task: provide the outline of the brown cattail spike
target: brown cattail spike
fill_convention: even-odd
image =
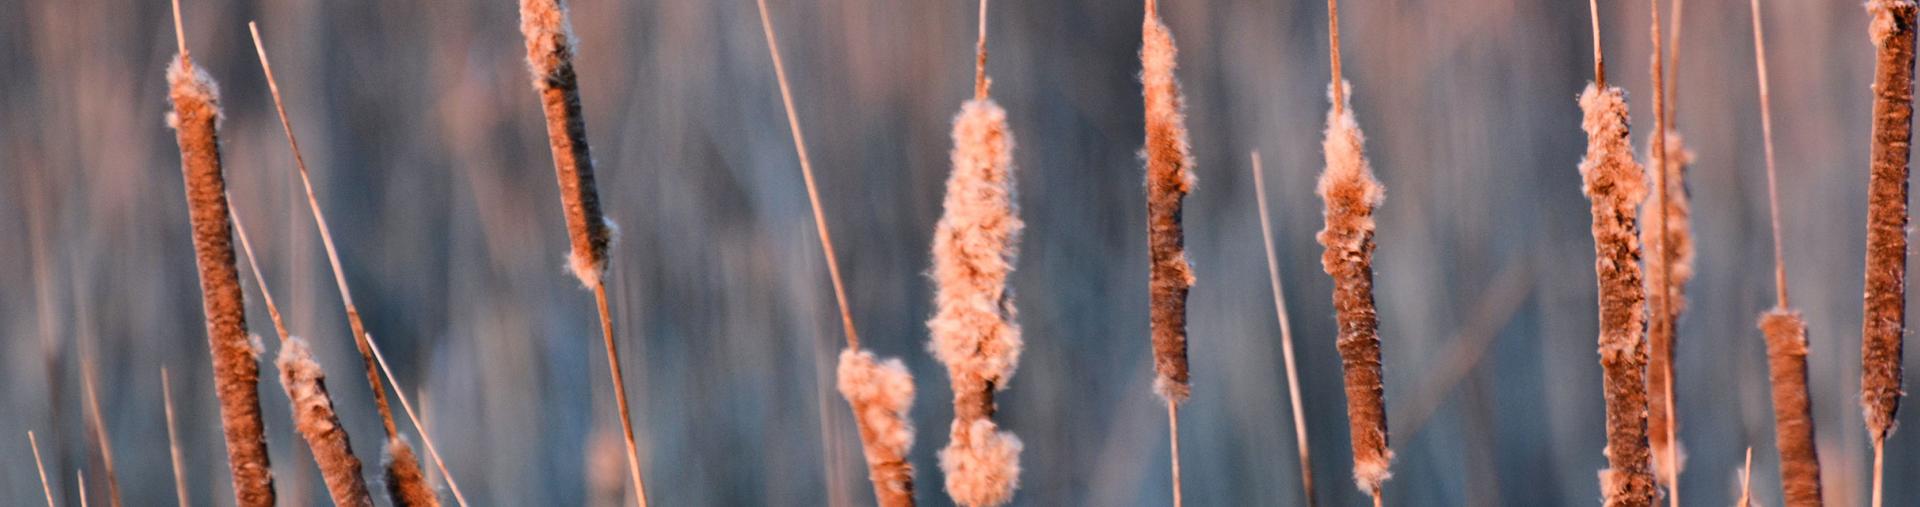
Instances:
[[[1759,325],[1766,339],[1775,423],[1776,441],[1780,454],[1784,506],[1818,506],[1822,504],[1819,464],[1814,435],[1814,424],[1807,380],[1807,352],[1806,325],[1798,312],[1777,308],[1762,315]]]
[[[397,436],[388,440],[384,450],[386,482],[394,506],[440,506],[438,498],[428,485],[419,462],[410,444],[402,437]]]
[[[1183,402],[1190,394],[1186,328],[1186,299],[1195,278],[1185,253],[1181,213],[1183,200],[1195,184],[1184,112],[1184,102],[1175,73],[1177,51],[1170,31],[1150,9],[1143,25],[1143,44],[1140,52],[1143,68],[1141,76],[1145,100],[1146,142],[1145,148],[1150,258],[1151,331],[1157,375],[1154,390],[1173,404]]]
[[[1384,191],[1364,155],[1364,137],[1349,106],[1339,104],[1329,112],[1323,147],[1326,165],[1316,187],[1325,204],[1325,227],[1316,237],[1325,248],[1322,258],[1323,269],[1334,281],[1333,299],[1339,330],[1337,345],[1342,358],[1353,461],[1353,476],[1359,489],[1374,494],[1389,477],[1392,457],[1385,411],[1378,317],[1374,302],[1372,262],[1375,228],[1374,212],[1384,199]],[[1335,88],[1346,88],[1350,85],[1340,81]],[[1346,93],[1335,93],[1336,97],[1347,97]]]
[[[1863,333],[1862,400],[1867,428],[1877,447],[1893,431],[1901,395],[1901,361],[1905,319],[1905,283],[1907,248],[1909,158],[1911,135],[1916,3],[1910,0],[1873,0],[1866,4],[1873,17],[1869,32],[1877,51],[1875,71],[1870,178]]]
[[[1600,307],[1598,340],[1606,400],[1608,469],[1601,472],[1601,489],[1607,506],[1651,506],[1656,494],[1646,431],[1648,396],[1645,381],[1647,354],[1645,339],[1645,293],[1640,266],[1640,249],[1635,228],[1636,210],[1647,195],[1646,170],[1634,160],[1628,138],[1628,112],[1623,90],[1589,85],[1578,100],[1583,113],[1582,127],[1588,138],[1587,152],[1579,168],[1583,179],[1583,190],[1590,200]]]
[[[561,0],[522,0],[520,4],[521,26],[534,87],[540,96],[547,120],[548,131],[572,248],[569,259],[570,270],[588,287],[600,285],[606,268],[607,254],[612,238],[610,223],[602,213],[595,180],[595,172],[587,141],[585,122],[573,63],[575,40],[571,29],[568,10]]]
[[[167,73],[173,110],[167,121],[176,130],[203,297],[203,303],[236,500],[243,507],[274,505],[275,497],[259,405],[257,349],[247,338],[243,297],[239,283],[218,144],[217,124],[221,117],[217,87],[210,77],[182,53],[169,67]]]
[[[372,499],[362,476],[362,464],[352,452],[348,435],[338,418],[326,387],[324,370],[314,359],[306,341],[296,337],[283,339],[276,363],[280,372],[281,382],[292,405],[295,427],[307,442],[330,494],[337,506],[372,506]]]

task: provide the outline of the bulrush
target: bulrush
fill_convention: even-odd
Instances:
[[[1173,502],[1176,507],[1182,504],[1178,436],[1178,406],[1190,396],[1186,318],[1187,297],[1196,280],[1184,248],[1184,233],[1181,219],[1184,200],[1195,184],[1182,93],[1175,73],[1178,52],[1169,29],[1158,16],[1156,0],[1146,0],[1141,53],[1146,140],[1145,149],[1149,252],[1150,329],[1156,375],[1152,388],[1167,401]]]
[[[202,295],[205,319],[236,502],[243,507],[270,506],[276,501],[259,403],[257,347],[247,336],[243,297],[239,281],[218,141],[218,123],[222,116],[217,85],[205,71],[192,62],[179,31],[179,12],[177,2],[173,10],[181,49],[166,71],[173,111],[167,117],[168,124],[176,131]]]
[[[1764,39],[1758,0],[1750,0],[1768,187],[1775,267],[1774,275],[1778,305],[1761,315],[1758,324],[1766,340],[1774,415],[1776,444],[1780,455],[1784,505],[1796,507],[1817,507],[1822,505],[1822,490],[1807,370],[1808,345],[1806,324],[1798,311],[1790,308],[1782,243],[1778,181],[1772,138],[1773,133]]]
[[[853,321],[808,154],[765,0],[757,0],[756,4],[773,66],[814,222],[840,316],[846,343],[837,370],[838,388],[854,412],[877,503],[884,507],[910,507],[914,504],[912,466],[905,460],[912,444],[913,432],[908,413],[913,395],[912,377],[902,362],[896,359],[878,360],[871,352],[861,349],[858,333]]]
[[[1324,201],[1324,228],[1316,237],[1323,246],[1322,267],[1334,282],[1333,302],[1338,323],[1337,347],[1342,358],[1355,486],[1373,496],[1376,504],[1380,503],[1382,483],[1391,478],[1391,453],[1384,398],[1381,343],[1373,291],[1372,256],[1376,246],[1374,211],[1384,200],[1384,188],[1376,178],[1364,154],[1364,137],[1350,106],[1350,85],[1340,75],[1337,4],[1328,0],[1332,78],[1330,86],[1331,103],[1322,145],[1326,164],[1315,189]]]
[[[1911,0],[1870,0],[1866,5],[1873,18],[1868,31],[1876,52],[1870,170],[1862,351],[1861,403],[1875,454],[1873,505],[1881,504],[1884,441],[1894,428],[1902,389],[1901,357],[1905,330],[1905,280],[1908,249],[1908,186],[1911,133],[1916,4]]]
[[[932,250],[936,314],[927,322],[931,333],[930,350],[947,368],[953,393],[954,414],[948,446],[940,452],[940,462],[946,478],[946,490],[956,503],[975,507],[1006,504],[1019,483],[1021,441],[1010,432],[1000,431],[993,420],[995,392],[1006,387],[1016,368],[1023,343],[1007,278],[1013,269],[1022,222],[1018,216],[1012,154],[1014,143],[1003,109],[988,96],[985,42],[986,1],[981,2],[974,99],[965,102],[953,122],[952,170],[946,184],[944,212],[934,231]]]
[[[1653,504],[1657,494],[1651,468],[1645,419],[1649,404],[1646,386],[1645,291],[1640,265],[1640,247],[1636,231],[1637,209],[1647,196],[1647,172],[1634,159],[1629,139],[1629,119],[1624,90],[1605,84],[1604,61],[1601,57],[1596,2],[1590,0],[1595,52],[1595,79],[1578,98],[1588,147],[1579,168],[1583,191],[1589,200],[1596,257],[1595,265],[1599,303],[1598,349],[1603,373],[1609,468],[1599,473],[1604,505],[1611,507],[1643,507]]]

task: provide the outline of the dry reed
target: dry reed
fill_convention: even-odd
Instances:
[[[190,505],[183,454],[179,441],[178,432],[174,415],[174,405],[171,394],[170,379],[167,368],[163,366],[161,372],[164,412],[167,429],[170,459],[178,507],[186,507]]]
[[[1598,348],[1603,375],[1606,412],[1608,468],[1599,474],[1605,506],[1650,506],[1656,498],[1655,481],[1650,469],[1646,417],[1649,406],[1646,386],[1645,291],[1640,268],[1640,249],[1635,228],[1636,210],[1647,194],[1646,170],[1635,161],[1629,139],[1628,112],[1623,90],[1605,85],[1603,61],[1600,56],[1596,3],[1590,1],[1594,23],[1596,79],[1581,93],[1582,127],[1588,138],[1586,153],[1579,167],[1585,195],[1589,198],[1596,259],[1595,266],[1599,300]]]
[[[1675,274],[1676,250],[1690,247],[1685,222],[1675,220],[1675,209],[1684,214],[1686,203],[1672,196],[1685,194],[1673,174],[1680,170],[1671,165],[1672,147],[1668,145],[1670,108],[1664,84],[1665,74],[1658,0],[1649,0],[1650,30],[1652,48],[1650,60],[1655,126],[1649,142],[1649,163],[1652,167],[1654,189],[1644,209],[1652,214],[1652,225],[1640,228],[1643,244],[1650,249],[1646,273],[1648,304],[1651,320],[1648,331],[1649,361],[1646,378],[1648,392],[1659,399],[1648,406],[1647,431],[1654,472],[1667,480],[1669,505],[1678,507],[1680,466],[1673,380],[1673,343],[1679,310],[1674,301],[1680,296],[1682,280]]]
[[[838,309],[846,342],[836,374],[838,387],[854,413],[877,503],[885,507],[909,507],[913,505],[913,471],[906,458],[912,442],[913,432],[909,416],[913,391],[911,374],[897,358],[878,362],[872,353],[860,348],[859,336],[852,317],[805,143],[770,17],[765,0],[755,0],[805,187],[811,212]]]
[[[393,385],[395,396],[401,403],[403,409],[419,433],[429,455],[460,506],[464,507],[468,504],[457,482],[446,466],[432,439],[425,420],[420,414],[416,413],[405,392],[394,375],[375,341],[369,336],[369,345],[381,370],[389,384]],[[422,481],[419,487],[430,490],[427,484],[431,481]],[[406,445],[404,440],[396,440],[401,447]],[[395,444],[390,443],[389,448]]]
[[[218,144],[218,123],[221,118],[217,86],[202,68],[193,64],[184,47],[184,35],[176,33],[182,49],[167,70],[173,112],[167,116],[169,126],[176,129],[203,300],[203,306],[236,501],[246,507],[274,505],[275,495],[259,404],[257,350],[247,337],[242,291],[239,282]],[[175,8],[176,28],[179,24],[177,4]]]
[[[51,488],[47,478],[43,461],[37,443],[37,438],[32,431],[28,431],[27,433],[43,493],[48,507],[55,507],[55,503],[51,492]]]
[[[83,388],[88,409],[88,423],[89,429],[98,446],[108,489],[110,506],[115,507],[121,506],[121,498],[110,440],[107,432],[95,387],[97,374],[95,361],[90,346],[82,349],[82,374]]]
[[[1340,75],[1338,51],[1337,6],[1333,0],[1328,1],[1332,79],[1329,86],[1332,105],[1327,116],[1323,144],[1325,167],[1319,178],[1315,192],[1324,200],[1324,229],[1317,234],[1317,241],[1323,245],[1322,268],[1334,281],[1333,301],[1339,328],[1336,345],[1342,358],[1355,486],[1380,500],[1382,484],[1391,477],[1390,465],[1394,455],[1390,449],[1384,398],[1381,343],[1373,291],[1372,256],[1376,246],[1374,211],[1384,200],[1384,188],[1376,178],[1364,154],[1364,137],[1350,106],[1350,85]]]
[[[573,60],[576,41],[573,35],[568,10],[561,0],[521,0],[519,4],[520,28],[524,38],[532,84],[541,101],[571,246],[568,264],[573,274],[595,294],[616,402],[626,443],[629,472],[638,505],[647,506],[646,493],[614,331],[603,280],[607,266],[608,251],[614,236],[613,222],[602,213]]]
[[[1739,499],[1737,503],[1737,507],[1748,507],[1752,506],[1750,485],[1751,475],[1752,451],[1751,447],[1747,447],[1745,454],[1745,459],[1741,473],[1741,482]]]
[[[948,446],[939,453],[948,493],[961,506],[997,506],[1010,501],[1019,481],[1021,441],[1010,432],[1000,430],[991,418],[996,411],[994,393],[1005,388],[1016,369],[1023,343],[1012,293],[1006,281],[1014,267],[1023,222],[1018,217],[1012,153],[1015,143],[1003,109],[988,96],[988,79],[985,73],[986,1],[981,2],[974,98],[964,103],[953,121],[951,159],[952,171],[945,185],[944,212],[935,229],[932,250],[936,313],[927,323],[932,336],[928,348],[947,368],[953,393],[954,414]]]
[[[1905,321],[1905,283],[1907,247],[1909,157],[1911,134],[1916,5],[1912,0],[1870,0],[1866,5],[1871,14],[1870,37],[1876,48],[1870,178],[1863,328],[1861,397],[1864,416],[1876,456],[1873,505],[1880,505],[1881,464],[1885,439],[1894,429],[1901,394],[1901,361]]]
[[[1173,505],[1182,505],[1178,419],[1178,406],[1190,396],[1186,312],[1187,297],[1196,280],[1183,246],[1182,203],[1195,184],[1190,144],[1185,123],[1184,100],[1176,74],[1178,50],[1169,29],[1158,16],[1156,0],[1146,0],[1140,53],[1146,137],[1143,154],[1145,158],[1150,266],[1150,329],[1156,375],[1153,390],[1167,401]]]
[[[1770,220],[1772,230],[1777,304],[1775,308],[1762,314],[1758,324],[1766,339],[1775,424],[1775,435],[1781,463],[1780,470],[1785,505],[1798,507],[1822,505],[1822,490],[1808,377],[1807,325],[1797,310],[1791,309],[1785,273],[1777,173],[1772,138],[1771,111],[1763,31],[1758,0],[1750,0],[1757,76],[1767,174]]]
[[[386,437],[390,441],[397,438],[397,429],[384,385],[380,380],[368,341],[366,328],[349,289],[330,230],[321,208],[295,134],[292,128],[256,23],[249,22],[249,30],[279,118],[285,134],[326,254],[365,372]],[[406,466],[408,462],[388,461],[386,473],[388,477],[409,480],[423,476],[417,468],[413,470],[394,470],[393,466]],[[402,499],[395,496],[394,500],[397,504]]]
[[[80,507],[86,507],[89,505],[88,500],[86,482],[83,470],[76,470],[77,492]]]
[[[1282,350],[1288,385],[1288,392],[1298,453],[1302,487],[1305,503],[1309,507],[1316,505],[1313,494],[1313,484],[1305,416],[1302,404],[1289,318],[1279,274],[1270,221],[1261,160],[1258,151],[1251,154],[1253,177],[1271,290],[1281,335]]]

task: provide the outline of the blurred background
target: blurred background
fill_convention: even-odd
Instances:
[[[624,465],[591,296],[562,269],[567,248],[540,110],[528,82],[514,1],[185,0],[187,44],[224,91],[223,149],[231,192],[294,334],[311,339],[362,460],[378,464],[378,425],[336,292],[244,24],[258,19],[360,308],[471,500],[488,505],[616,505],[623,493]],[[1379,216],[1377,275],[1395,475],[1386,490],[1389,505],[1593,505],[1604,460],[1592,242],[1576,164],[1585,148],[1574,98],[1591,77],[1590,19],[1584,2],[1380,0],[1343,6],[1344,65],[1373,163],[1389,192]],[[850,412],[832,386],[832,360],[842,338],[757,15],[751,0],[579,0],[572,3],[587,123],[608,213],[621,227],[610,283],[651,496],[656,505],[862,505],[872,501]],[[97,361],[100,403],[124,494],[134,504],[165,504],[172,495],[159,369],[170,370],[194,504],[232,504],[214,394],[163,70],[175,48],[167,3],[158,0],[0,0],[0,264],[0,499],[30,505],[40,494],[24,432],[37,432],[58,500],[76,506],[79,469],[95,502],[105,497],[104,471],[83,423],[82,357]],[[1018,505],[1167,505],[1169,494],[1165,410],[1150,390],[1139,66],[1140,2],[995,1],[989,17],[993,94],[1012,120],[1025,235],[1014,284],[1028,347],[996,418],[1026,441]],[[1199,280],[1190,300],[1194,397],[1183,410],[1184,493],[1193,505],[1302,505],[1279,338],[1260,242],[1255,190],[1270,193],[1321,505],[1364,504],[1351,481],[1329,279],[1319,269],[1317,177],[1327,77],[1325,5],[1316,1],[1166,0],[1160,9],[1178,39],[1199,183],[1186,208],[1187,238]],[[916,377],[920,501],[945,506],[937,459],[951,414],[944,370],[925,351],[931,296],[928,249],[948,166],[950,120],[971,89],[976,4],[971,1],[769,0],[865,346],[906,360]],[[1687,460],[1681,494],[1692,505],[1732,504],[1744,450],[1753,448],[1753,495],[1765,505],[1779,500],[1764,347],[1754,321],[1774,301],[1748,5],[1742,0],[1691,0],[1684,5],[1676,125],[1699,156],[1690,173],[1698,261],[1677,343],[1678,410]],[[1871,459],[1857,398],[1872,46],[1858,2],[1762,1],[1769,30],[1788,278],[1812,329],[1811,380],[1828,503],[1864,505]],[[1639,150],[1650,130],[1648,3],[1601,2],[1609,80],[1630,90]],[[283,392],[269,379],[261,387],[278,485],[286,505],[326,504],[324,487],[291,428]],[[1896,434],[1886,449],[1889,505],[1920,502],[1920,435]],[[246,276],[252,329],[272,333],[252,279]],[[1265,155],[1266,188],[1254,188],[1247,158],[1254,149]]]

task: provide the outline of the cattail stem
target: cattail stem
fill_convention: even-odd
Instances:
[[[838,388],[854,413],[877,502],[882,507],[910,507],[914,505],[912,466],[905,460],[912,443],[913,430],[908,414],[913,396],[912,376],[898,358],[877,362],[871,352],[861,349],[835,256],[829,228],[825,219],[802,132],[765,0],[755,0],[767,44],[823,255],[826,262],[846,341],[836,373]]]
[[[1649,462],[1646,416],[1649,407],[1646,387],[1645,290],[1640,269],[1640,252],[1635,229],[1636,209],[1646,196],[1646,170],[1634,161],[1628,135],[1628,113],[1623,90],[1605,86],[1601,61],[1597,5],[1590,1],[1595,43],[1596,79],[1578,99],[1583,113],[1582,127],[1588,138],[1587,152],[1580,166],[1584,193],[1589,197],[1595,246],[1600,318],[1599,346],[1606,400],[1608,469],[1601,473],[1601,490],[1607,506],[1649,506],[1657,496]]]
[[[48,507],[54,507],[55,503],[51,492],[51,488],[46,475],[45,469],[37,443],[37,438],[31,430],[27,432],[30,442],[30,446],[33,454],[36,467],[45,498]]]
[[[1654,228],[1646,234],[1653,240],[1647,243],[1655,255],[1651,262],[1653,283],[1650,289],[1649,307],[1653,314],[1648,339],[1651,351],[1647,380],[1649,390],[1661,398],[1649,406],[1647,433],[1658,471],[1665,473],[1670,506],[1679,506],[1679,470],[1676,414],[1674,408],[1673,363],[1673,344],[1677,314],[1674,301],[1677,283],[1674,279],[1673,233],[1669,223],[1673,204],[1670,179],[1674,171],[1670,165],[1668,145],[1668,109],[1666,102],[1659,0],[1649,0],[1651,21],[1650,28],[1652,50],[1650,59],[1655,127],[1650,143],[1655,200],[1651,210],[1654,215]]]
[[[190,506],[183,452],[179,443],[178,432],[175,421],[174,412],[174,405],[171,394],[170,380],[167,368],[162,366],[161,373],[164,409],[168,434],[169,452],[177,499],[179,507],[186,507]]]
[[[1171,400],[1167,400],[1167,407],[1170,439],[1169,440],[1171,463],[1172,505],[1178,507],[1183,506],[1181,471],[1179,456],[1180,455],[1178,435],[1179,431],[1177,403]]]
[[[1314,507],[1313,483],[1305,418],[1300,391],[1289,319],[1279,273],[1268,209],[1261,158],[1258,152],[1253,152],[1251,156],[1256,196],[1271,290],[1281,333],[1281,343],[1288,385],[1288,391],[1298,452],[1302,486],[1305,502],[1308,507]]]
[[[107,432],[95,387],[97,374],[95,361],[90,348],[82,350],[82,372],[83,388],[88,408],[88,425],[98,445],[103,467],[106,474],[110,506],[115,507],[121,506],[121,499],[110,439]]]
[[[1869,32],[1877,50],[1875,71],[1869,199],[1862,357],[1862,401],[1867,427],[1877,451],[1894,428],[1901,395],[1901,360],[1905,326],[1905,281],[1908,246],[1908,182],[1911,133],[1916,4],[1911,0],[1873,0],[1866,4],[1873,17]]]
[[[1596,86],[1603,89],[1607,87],[1605,76],[1605,69],[1600,34],[1600,26],[1597,7],[1597,0],[1589,0],[1592,37],[1593,41],[1594,67],[1595,82]]]
[[[239,282],[219,150],[217,121],[221,118],[217,86],[204,70],[193,64],[183,52],[167,71],[173,110],[168,122],[176,130],[203,299],[203,304],[235,495],[238,504],[247,507],[274,505],[275,496],[259,406],[257,351],[247,337],[243,297]]]
[[[1741,473],[1741,489],[1737,507],[1749,507],[1752,505],[1750,483],[1751,477],[1752,447],[1747,447],[1745,454],[1745,459]]]

